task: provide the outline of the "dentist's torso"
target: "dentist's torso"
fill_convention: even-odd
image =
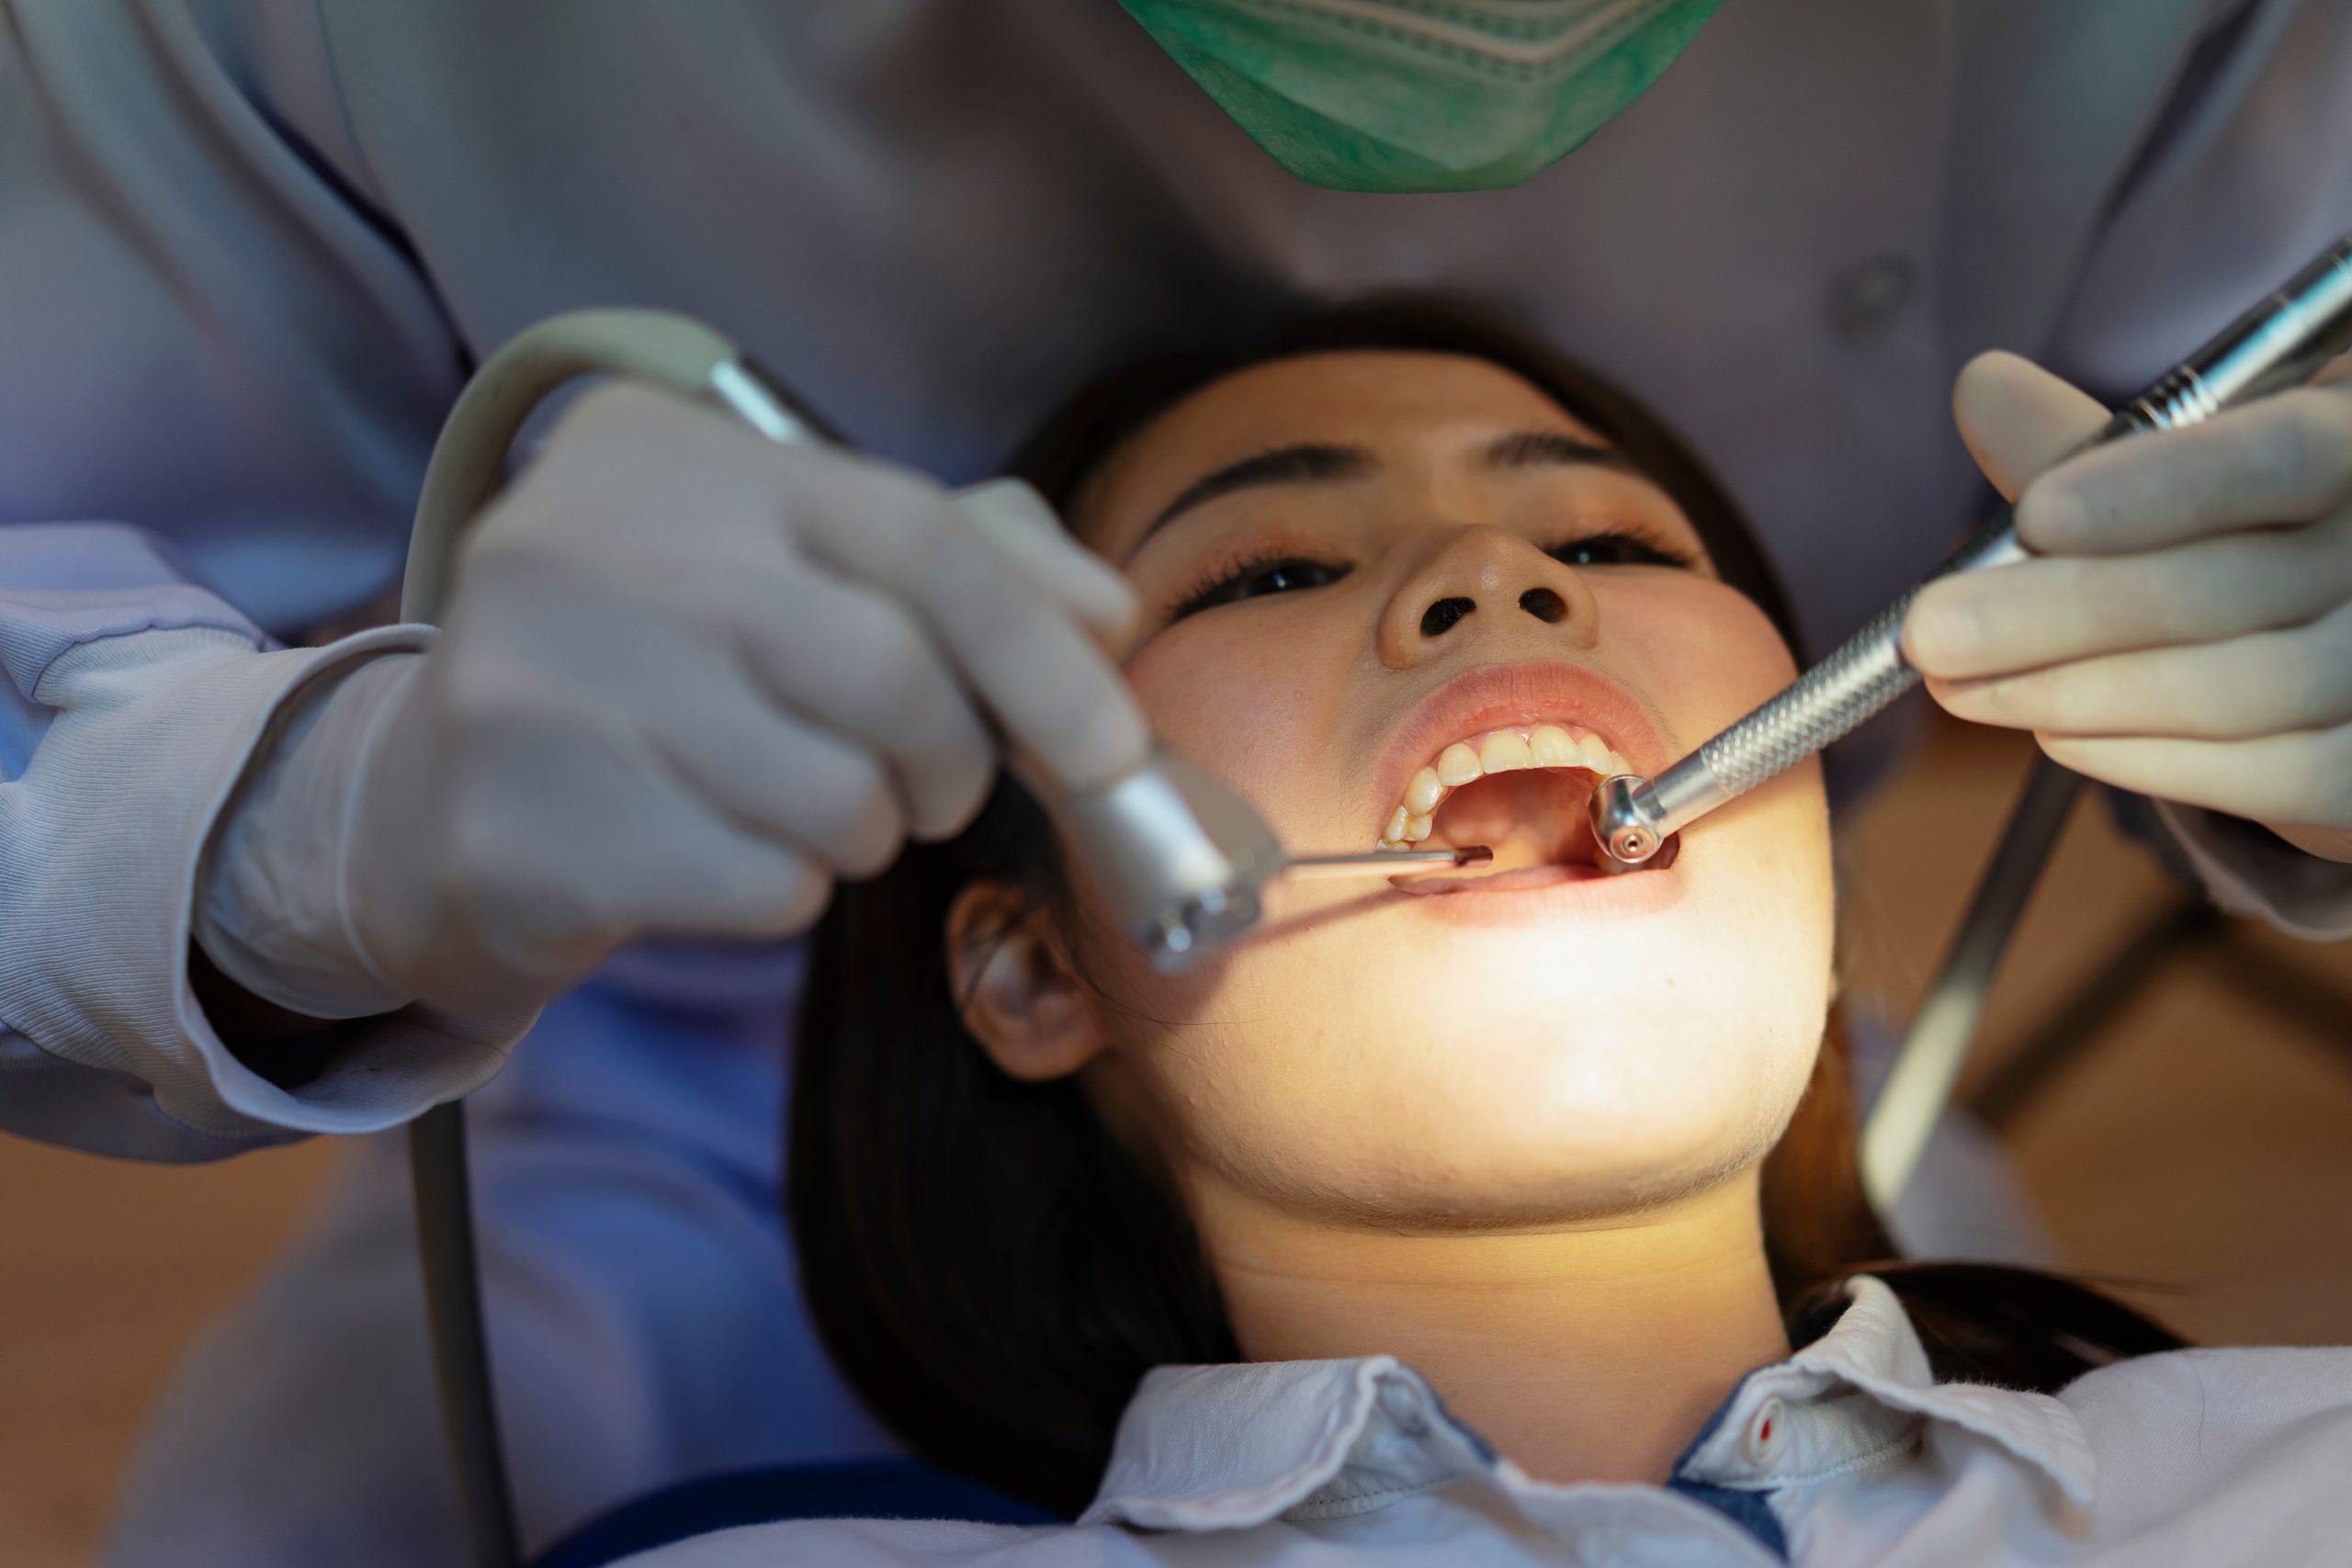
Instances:
[[[18,150],[23,177],[105,182],[127,215],[107,227],[23,234],[46,297],[1,301],[1,402],[0,517],[116,516],[173,534],[231,595],[280,631],[360,600],[395,573],[423,456],[469,361],[548,313],[607,302],[684,309],[737,336],[870,449],[961,480],[986,472],[1052,401],[1120,354],[1300,297],[1431,285],[1497,298],[1663,409],[1721,468],[1771,537],[1815,641],[1849,630],[1938,555],[1977,494],[1945,406],[1958,363],[1987,345],[2036,353],[2098,389],[2118,393],[2160,368],[2352,220],[2352,8],[2331,0],[1736,0],[1647,96],[1563,163],[1515,191],[1424,197],[1362,196],[1306,188],[1275,167],[1111,0],[718,0],[691,7],[327,0],[317,12],[245,1],[202,26],[134,27],[104,6],[27,30],[28,59],[83,145]],[[177,129],[121,109],[142,89],[193,111]]]

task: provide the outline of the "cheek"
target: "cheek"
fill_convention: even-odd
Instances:
[[[1170,628],[1127,661],[1125,671],[1155,733],[1167,749],[1210,769],[1238,789],[1290,836],[1320,833],[1334,805],[1328,739],[1345,695],[1347,650],[1362,642],[1361,629],[1323,607],[1268,605],[1225,615],[1212,612]]]
[[[1664,576],[1610,586],[1599,596],[1605,643],[1612,656],[1624,660],[1626,676],[1665,707],[1680,747],[1693,748],[1792,682],[1798,672],[1792,655],[1767,616],[1747,598],[1717,582]]]
[[[1260,732],[1275,734],[1306,717],[1314,683],[1293,647],[1285,658],[1284,639],[1262,635],[1249,614],[1221,616],[1214,612],[1169,628],[1127,661],[1125,671],[1157,734],[1196,757],[1222,763],[1230,754],[1249,755]]]
[[[1345,694],[1347,650],[1362,642],[1361,627],[1329,624],[1305,606],[1264,606],[1263,613],[1208,614],[1178,623],[1126,660],[1123,671],[1162,748],[1216,773],[1257,807],[1294,850],[1340,842],[1342,790],[1334,789],[1327,736]],[[1158,1023],[1187,1028],[1185,1021],[1216,1015],[1237,988],[1247,990],[1266,962],[1255,946],[1170,976],[1159,972],[1104,922],[1095,919],[1080,933],[1087,969],[1115,1000],[1110,1031],[1133,1047],[1159,1035]],[[1136,1019],[1155,1021],[1150,1030],[1136,1027]]]

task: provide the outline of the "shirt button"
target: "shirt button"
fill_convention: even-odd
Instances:
[[[1784,1449],[1786,1441],[1787,1412],[1782,1400],[1775,1396],[1767,1398],[1750,1417],[1743,1439],[1743,1453],[1749,1464],[1759,1469],[1768,1465]]]
[[[1850,343],[1862,341],[1876,333],[1901,311],[1917,288],[1917,271],[1911,262],[1900,254],[1887,253],[1871,258],[1848,270],[1837,279],[1831,293],[1831,321],[1839,336]]]

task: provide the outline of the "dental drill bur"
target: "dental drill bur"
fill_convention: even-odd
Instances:
[[[1900,635],[1908,608],[1926,582],[1949,574],[2018,561],[2029,557],[2016,532],[2013,508],[2004,507],[1933,571],[1790,686],[1652,779],[1620,774],[1601,782],[1588,806],[1592,827],[1605,855],[1625,866],[1643,864],[1681,828],[1817,753],[1887,706],[1922,678],[1901,652]],[[2352,347],[2352,236],[2346,236],[2120,410],[2074,452],[2140,434],[2198,424],[2222,410],[2308,381],[2330,358]]]
[[[1283,866],[1281,874],[1295,879],[1319,879],[1378,875],[1417,869],[1451,869],[1482,867],[1493,863],[1492,850],[1485,846],[1447,849],[1367,852],[1363,853],[1303,856],[1291,859]]]

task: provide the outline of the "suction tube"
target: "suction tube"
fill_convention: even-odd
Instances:
[[[458,397],[430,460],[413,530],[401,604],[403,620],[437,622],[450,595],[458,538],[497,490],[521,426],[548,393],[581,376],[599,372],[634,376],[685,395],[716,398],[775,439],[825,438],[831,432],[754,370],[732,344],[690,318],[657,311],[600,310],[553,318],[518,335],[481,367]],[[496,1408],[483,1313],[461,1101],[426,1111],[410,1128],[408,1144],[421,1262],[437,1390],[474,1568],[514,1568],[522,1560],[516,1517]]]

